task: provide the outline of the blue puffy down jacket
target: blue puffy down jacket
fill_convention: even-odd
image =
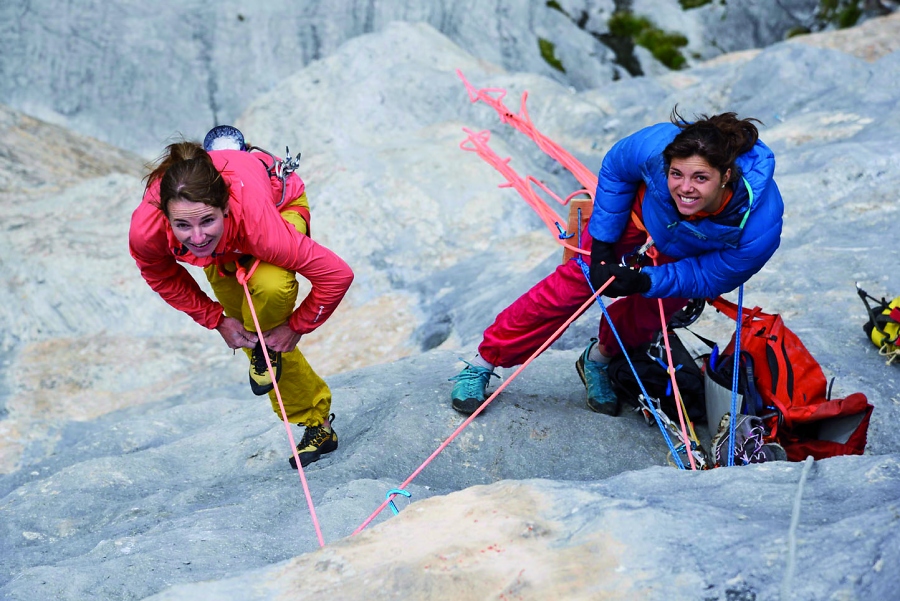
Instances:
[[[642,208],[644,224],[660,252],[675,259],[673,263],[643,269],[651,279],[651,287],[645,297],[713,298],[737,288],[763,267],[779,246],[783,220],[783,200],[774,180],[775,160],[772,151],[761,141],[737,159],[741,177],[734,185],[734,196],[721,214],[687,222],[678,212],[668,190],[663,151],[680,131],[675,124],[662,123],[641,130],[617,142],[603,158],[589,228],[591,236],[601,241],[617,242],[629,221],[637,189],[642,182],[647,185]]]

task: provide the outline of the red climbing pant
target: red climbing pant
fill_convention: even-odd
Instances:
[[[510,367],[522,364],[592,295],[591,290],[577,261],[569,259],[499,314],[492,325],[486,330],[478,350],[481,357],[495,366]],[[618,299],[607,307],[610,317],[626,349],[632,349],[644,343],[652,341],[661,329],[657,298],[646,298],[641,295],[632,295]],[[615,248],[618,256],[632,251],[646,241],[647,235],[630,222]],[[598,336],[600,344],[614,355],[622,351],[605,319],[601,319]],[[688,299],[662,298],[666,320],[686,305]],[[591,236],[585,231],[581,241],[581,248],[590,249]],[[672,262],[671,258],[658,254],[657,265]]]

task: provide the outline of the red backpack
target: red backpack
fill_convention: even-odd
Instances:
[[[820,366],[795,333],[785,326],[779,314],[765,314],[760,307],[742,310],[741,349],[752,356],[757,391],[766,405],[776,409],[775,414],[764,418],[768,441],[779,443],[785,450],[790,461],[801,461],[811,455],[815,460],[840,455],[863,454],[866,445],[868,425],[873,408],[863,393],[854,393],[842,399],[829,399],[828,383]],[[718,311],[733,319],[737,320],[737,306],[720,297],[710,302]],[[723,353],[733,356],[735,342],[733,337]]]

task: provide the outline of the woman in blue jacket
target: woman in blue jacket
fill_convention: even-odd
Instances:
[[[470,415],[484,402],[486,387],[495,366],[510,367],[524,362],[595,290],[614,278],[603,294],[620,298],[607,309],[627,351],[653,340],[661,328],[657,299],[662,299],[666,320],[693,298],[713,298],[737,288],[762,268],[779,246],[784,204],[774,180],[775,161],[772,151],[759,140],[754,118],[739,119],[734,112],[702,117],[689,124],[673,109],[670,122],[647,127],[615,143],[602,162],[589,229],[580,244],[591,249],[589,286],[576,260],[565,263],[499,314],[494,323],[486,330],[476,356],[456,377],[451,397],[453,408]],[[598,338],[592,340],[575,365],[586,387],[589,409],[614,416],[620,409],[606,372],[610,359],[622,351],[608,323],[601,319]],[[640,248],[654,263],[636,269],[631,260]]]

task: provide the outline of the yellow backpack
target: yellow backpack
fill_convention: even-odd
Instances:
[[[896,297],[891,301],[887,301],[884,297],[877,299],[869,295],[857,284],[858,294],[865,305],[869,318],[868,322],[862,326],[871,341],[878,348],[881,355],[888,357],[887,364],[891,363],[900,356],[900,344],[898,340],[900,336],[900,296]]]

